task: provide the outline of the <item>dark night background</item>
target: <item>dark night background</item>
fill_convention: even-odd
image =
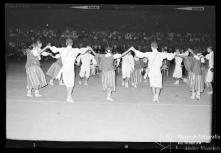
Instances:
[[[16,5],[9,4],[5,6],[6,10],[6,28],[10,25],[23,26],[32,26],[36,27],[37,25],[42,26],[49,24],[50,27],[58,28],[62,28],[65,26],[70,26],[75,28],[96,29],[103,29],[107,28],[111,29],[128,30],[163,31],[168,31],[191,32],[205,32],[214,33],[215,29],[215,7],[211,6],[202,6],[206,9],[203,11],[190,11],[178,10],[174,8],[185,6],[173,5],[174,6],[161,5],[103,5],[99,5],[101,6],[100,10],[94,10],[72,9],[68,7],[73,6],[78,6],[76,5],[44,5],[39,4],[35,5],[34,4]],[[128,7],[133,6],[133,9]]]

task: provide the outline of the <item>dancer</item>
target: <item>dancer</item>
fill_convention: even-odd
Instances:
[[[131,48],[130,48],[125,52],[122,54],[113,54],[112,55],[110,47],[106,49],[106,54],[102,55],[103,54],[94,53],[96,52],[92,51],[93,52],[95,56],[99,56],[101,59],[100,66],[102,73],[101,71],[101,75],[103,90],[107,92],[107,100],[110,101],[114,101],[111,96],[112,92],[115,91],[116,87],[115,86],[116,82],[115,81],[115,72],[113,64],[114,60],[114,59],[118,59],[123,57],[124,56],[128,53],[129,53]]]
[[[203,85],[203,89],[205,89],[206,85],[206,78],[207,70],[206,61],[205,57],[203,56],[204,58],[201,58],[201,65],[202,79]],[[202,55],[204,54],[200,54]]]
[[[203,85],[204,81],[203,83],[202,79],[201,62],[203,62],[203,56],[200,54],[195,54],[193,50],[191,49],[189,49],[189,52],[192,53],[192,54],[194,58],[193,63],[193,67],[192,72],[193,72],[191,80],[191,86],[192,94],[191,99],[201,100],[200,99],[200,93],[203,92]]]
[[[143,78],[143,82],[146,83],[148,78],[147,71],[148,63],[148,59],[147,58],[143,58],[141,61],[142,73]]]
[[[164,59],[163,62],[161,69],[162,76],[164,77],[166,74],[167,78],[169,76],[169,72],[170,62],[166,59]],[[161,52],[163,52],[167,53],[167,51],[163,48],[162,47]]]
[[[101,59],[100,58],[95,56],[96,64],[97,62],[96,69],[96,74],[99,74],[100,72],[100,63]],[[98,53],[102,53],[100,52],[102,51],[97,49],[96,52]]]
[[[96,68],[97,64],[96,60],[94,56],[92,56],[92,59],[90,65],[90,71],[92,76],[95,76],[96,74]]]
[[[177,56],[175,58],[175,67],[173,75],[173,79],[174,78],[177,80],[173,83],[176,85],[179,85],[179,82],[182,77],[182,64],[181,66],[183,59],[181,57]],[[176,54],[180,54],[180,53],[179,49],[176,49]]]
[[[140,59],[138,57],[134,56],[135,65],[134,66],[134,71],[133,71],[131,80],[132,82],[132,86],[135,88],[137,88],[138,84],[142,82],[142,73],[141,75],[142,69]]]
[[[193,67],[193,61],[194,59],[191,53],[190,55],[189,52],[190,49],[186,49],[188,50],[183,53],[175,55],[178,57],[179,57],[183,58],[184,64],[184,66],[187,72],[187,78],[183,78],[183,82],[187,83],[187,84],[191,89],[192,85],[192,81],[191,83],[193,72],[192,73]]]
[[[114,61],[114,65],[116,76],[120,73],[120,60],[122,59],[115,59]]]
[[[25,64],[27,79],[27,90],[28,88],[27,95],[28,97],[32,97],[32,89],[36,90],[35,91],[35,97],[39,97],[43,96],[41,94],[40,96],[39,89],[47,85],[44,73],[41,68],[39,60],[41,59],[40,55],[47,56],[51,54],[49,53],[43,52],[50,47],[49,46],[48,44],[45,48],[41,49],[42,45],[42,44],[39,40],[35,43],[33,44],[31,49],[27,49],[26,51],[27,57],[26,66]]]
[[[53,63],[48,70],[46,74],[51,77],[50,81],[49,82],[50,85],[54,85],[53,81],[58,78],[59,82],[59,85],[63,85],[63,83],[61,77],[57,76],[62,72],[60,72],[62,68],[62,62],[60,54],[56,54],[58,55],[52,56],[52,57],[57,59],[56,62]]]
[[[208,53],[210,53],[205,56],[205,57],[209,62],[209,66],[206,76],[206,82],[207,88],[211,88],[211,91],[207,92],[207,94],[211,94],[213,93],[212,88],[213,77],[214,69],[214,53],[212,49],[212,47],[208,47],[207,50]]]
[[[129,80],[134,69],[134,59],[132,55],[130,54],[132,53],[129,53],[123,57],[122,60],[122,86],[126,86],[124,87],[129,88]]]
[[[163,63],[161,68],[161,72],[164,77],[165,73],[167,77],[168,75],[168,70],[169,72],[168,68],[169,70],[167,63],[168,63],[166,58],[165,60],[164,58]]]
[[[77,65],[80,65],[80,61],[81,63],[80,71],[79,73],[80,79],[79,84],[81,85],[84,78],[85,78],[85,82],[84,85],[88,86],[88,82],[90,75],[91,72],[90,71],[91,61],[95,66],[96,62],[94,58],[94,56],[92,56],[90,51],[82,55],[80,55],[78,56],[76,62],[77,60]]]
[[[163,59],[167,58],[168,60],[172,60],[176,54],[177,53],[166,53],[158,52],[157,47],[158,49],[158,46],[156,42],[152,42],[151,45],[152,52],[146,52],[144,53],[137,50],[133,47],[132,48],[132,49],[135,53],[137,57],[141,58],[145,57],[148,58],[149,62],[148,63],[148,68],[147,72],[149,77],[150,85],[151,89],[152,87],[153,101],[155,102],[159,102],[159,96],[162,86],[162,76],[160,68],[161,68]]]
[[[63,72],[62,72],[64,83],[67,89],[67,102],[71,102],[73,103],[74,101],[71,95],[72,93],[73,88],[75,83],[75,76],[74,65],[76,58],[78,54],[83,54],[90,50],[92,50],[92,48],[88,46],[89,47],[83,48],[72,48],[73,42],[73,40],[69,38],[66,41],[66,43],[67,47],[58,48],[54,46],[49,48],[51,49],[51,51],[55,53],[59,52],[61,56],[63,66],[62,69]]]

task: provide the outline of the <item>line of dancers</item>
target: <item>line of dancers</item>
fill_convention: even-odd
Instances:
[[[120,59],[122,59],[122,86],[129,88],[129,80],[131,80],[131,85],[135,88],[137,88],[138,84],[142,82],[142,65],[139,59],[148,58],[148,64],[143,78],[148,78],[152,92],[154,102],[159,102],[159,98],[162,87],[162,74],[161,70],[164,59],[171,60],[175,58],[175,68],[173,76],[176,80],[175,85],[179,84],[179,80],[182,79],[182,70],[181,63],[184,62],[184,66],[188,73],[188,77],[185,79],[192,92],[191,99],[199,100],[201,92],[203,92],[204,84],[202,76],[201,65],[205,60],[209,60],[209,68],[205,78],[207,87],[211,89],[210,95],[212,92],[212,88],[214,65],[214,54],[211,47],[207,48],[208,53],[205,57],[201,54],[196,54],[191,48],[181,54],[178,48],[174,53],[159,52],[157,42],[151,42],[151,52],[142,52],[132,47],[131,47],[122,54],[118,53],[112,54],[111,48],[107,48],[105,54],[96,53],[90,46],[78,48],[72,48],[73,44],[73,39],[66,39],[66,47],[56,47],[49,44],[41,50],[43,44],[39,40],[26,50],[27,56],[26,68],[27,80],[27,96],[32,98],[32,91],[34,91],[36,97],[40,97],[39,89],[45,87],[47,84],[45,77],[45,75],[40,66],[40,62],[41,56],[51,56],[57,59],[48,70],[46,74],[51,77],[49,84],[53,85],[53,80],[58,79],[60,85],[65,85],[67,92],[67,96],[66,101],[73,103],[74,101],[72,94],[73,89],[75,85],[75,65],[81,65],[79,74],[80,78],[79,84],[82,84],[84,79],[84,84],[88,86],[88,81],[92,69],[92,74],[95,74],[95,65],[97,65],[101,71],[101,80],[103,89],[106,93],[106,99],[109,101],[115,101],[112,97],[112,92],[116,90],[116,71],[115,62],[118,67]],[[131,54],[134,53],[134,56]]]

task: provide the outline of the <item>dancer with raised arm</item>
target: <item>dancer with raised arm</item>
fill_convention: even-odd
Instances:
[[[106,54],[102,55],[103,54],[94,53],[96,52],[92,51],[95,55],[101,59],[100,64],[101,71],[102,75],[101,75],[103,90],[107,92],[107,100],[110,101],[114,101],[111,96],[112,92],[116,90],[115,74],[115,70],[113,64],[113,63],[115,59],[119,59],[126,55],[130,50],[132,48],[130,48],[125,52],[122,54],[113,54],[112,55],[110,47],[106,49]]]
[[[125,88],[129,88],[129,80],[131,77],[132,73],[134,69],[134,59],[132,55],[130,54],[132,53],[129,53],[123,57],[122,60],[122,86],[127,87]]]
[[[184,64],[184,66],[187,72],[187,78],[183,78],[183,80],[191,89],[192,85],[192,82],[191,82],[193,74],[193,63],[194,57],[189,52],[190,49],[186,49],[188,50],[186,51],[185,52],[180,54],[176,54],[177,57],[179,57],[183,58]]]
[[[26,50],[27,57],[26,66],[25,64],[27,79],[27,90],[28,88],[27,95],[28,97],[32,97],[32,89],[36,90],[35,91],[35,97],[41,97],[41,95],[39,93],[39,89],[47,85],[47,84],[44,73],[41,68],[40,65],[41,55],[46,56],[50,55],[50,53],[43,52],[50,47],[49,46],[48,44],[45,48],[41,49],[42,45],[42,43],[38,40],[37,42],[33,44],[31,50],[30,48]]]
[[[73,103],[74,101],[71,95],[72,93],[73,88],[75,83],[75,76],[74,65],[76,58],[78,54],[84,54],[88,51],[93,49],[89,46],[85,48],[72,48],[73,42],[73,40],[71,39],[67,39],[66,42],[67,47],[58,48],[54,46],[49,48],[53,51],[52,52],[56,53],[59,52],[61,56],[63,66],[62,68],[62,72],[64,83],[67,89],[67,102],[71,102]]]
[[[175,68],[173,74],[173,78],[177,79],[176,80],[174,83],[175,85],[179,85],[179,82],[182,77],[182,64],[181,66],[183,59],[181,57],[177,56],[175,58]],[[178,54],[180,54],[180,51],[181,50],[177,49],[174,51]]]
[[[157,47],[158,49],[158,46],[156,42],[152,42],[151,45],[152,52],[146,52],[144,53],[138,50],[136,50],[133,46],[132,49],[135,53],[137,57],[142,58],[147,57],[149,61],[148,64],[148,68],[147,72],[149,77],[150,85],[151,89],[152,87],[153,101],[155,102],[159,102],[159,98],[160,92],[162,88],[162,78],[161,69],[163,59],[167,58],[168,60],[172,60],[174,57],[176,53],[166,53],[158,52]]]
[[[140,59],[138,57],[134,56],[134,62],[135,60],[134,67],[134,71],[133,71],[131,79],[132,85],[134,88],[138,88],[137,87],[142,81],[142,74],[141,73],[142,69]]]
[[[208,53],[210,53],[205,56],[205,57],[209,62],[209,66],[206,76],[206,82],[207,88],[211,88],[212,89],[213,75],[214,71],[214,53],[212,49],[212,47],[208,47],[207,50]],[[213,92],[212,90],[210,91],[206,93],[208,94],[212,94]]]
[[[79,84],[81,85],[84,78],[85,78],[85,82],[84,85],[88,86],[88,81],[90,76],[91,64],[93,61],[93,64],[97,64],[95,62],[94,56],[90,54],[92,53],[90,51],[88,52],[83,55],[79,55],[77,58],[77,65],[80,65],[80,61],[81,63],[80,70],[79,74],[80,78]]]
[[[90,63],[90,74],[91,76],[95,76],[96,74],[96,68],[97,64],[96,60],[94,56],[93,55]]]
[[[202,74],[201,67],[201,63],[204,62],[204,58],[203,57],[200,53],[196,54],[192,49],[189,49],[189,52],[192,53],[193,57],[194,57],[193,61],[193,65],[192,72],[193,72],[191,80],[191,86],[192,94],[191,99],[201,100],[200,99],[200,95],[202,91],[203,93],[203,86],[204,82],[202,80]]]

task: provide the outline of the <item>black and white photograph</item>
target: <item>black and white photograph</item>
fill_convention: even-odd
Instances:
[[[27,147],[33,148],[41,147],[41,142],[126,142],[120,148],[131,148],[127,143],[153,143],[158,150],[180,149],[187,150],[221,150],[219,146],[210,143],[214,141],[220,141],[220,135],[213,130],[216,123],[215,112],[215,81],[216,69],[214,65],[216,57],[216,18],[215,13],[216,7],[212,5],[168,5],[90,4],[22,3],[5,3],[5,45],[6,75],[6,147],[16,146],[16,142],[24,141],[31,142]],[[194,144],[195,147],[184,147],[178,144]],[[14,141],[14,146],[7,142]],[[176,146],[171,146],[170,143],[176,143]],[[209,147],[201,144],[211,144]]]

